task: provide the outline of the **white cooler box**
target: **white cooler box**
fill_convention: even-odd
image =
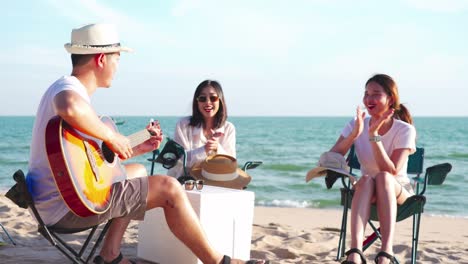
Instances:
[[[206,186],[200,191],[196,190],[186,191],[189,199],[211,244],[221,253],[239,259],[250,259],[250,253],[254,207],[254,193],[250,191],[232,189],[210,186]],[[194,264],[202,263],[189,249],[172,234],[165,220],[164,213],[160,207],[146,212],[145,220],[139,223],[138,246],[137,252],[138,257],[150,261],[162,264]]]

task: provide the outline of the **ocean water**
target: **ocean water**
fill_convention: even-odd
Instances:
[[[322,177],[305,184],[305,173],[316,164],[321,153],[330,149],[339,135],[343,126],[352,117],[232,117],[228,119],[236,126],[238,164],[242,164],[249,160],[261,160],[264,164],[249,172],[253,179],[247,190],[255,191],[256,205],[269,206],[319,208],[340,208],[339,188],[341,184],[338,180],[331,190],[327,190]],[[468,117],[415,117],[415,124],[417,131],[417,145],[426,149],[425,167],[448,161],[453,165],[453,169],[442,186],[429,186],[425,211],[430,214],[468,217],[468,126]],[[34,117],[0,117],[0,189],[0,193],[4,193],[13,183],[11,176],[18,168],[27,171],[31,133]],[[146,125],[151,117],[119,117],[118,120],[124,120],[125,124],[118,126],[120,132],[127,135],[140,130]],[[172,137],[175,125],[179,117],[158,117],[164,134]],[[130,160],[145,164],[149,172],[151,165],[146,159],[152,157],[150,153]],[[157,163],[155,173],[164,174],[165,170]]]

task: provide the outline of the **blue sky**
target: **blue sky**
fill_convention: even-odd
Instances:
[[[386,73],[394,77],[399,85],[401,99],[415,116],[468,116],[468,0],[403,0],[389,1],[355,0],[351,1],[325,0],[277,0],[193,1],[42,0],[38,1],[7,1],[2,4],[0,54],[0,115],[34,115],[41,95],[50,84],[62,75],[71,74],[71,65],[69,55],[62,46],[70,40],[71,29],[92,22],[111,22],[118,26],[122,43],[134,49],[134,53],[122,55],[119,69],[110,90],[100,88],[92,99],[98,113],[113,115],[180,116],[190,114],[191,100],[197,84],[207,78],[219,80],[224,88],[230,116],[352,116],[361,100],[365,81],[375,73]]]

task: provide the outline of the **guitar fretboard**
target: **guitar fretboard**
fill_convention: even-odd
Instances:
[[[146,129],[144,129],[128,136],[127,137],[129,140],[132,148],[142,143],[151,137],[151,136],[150,132]]]

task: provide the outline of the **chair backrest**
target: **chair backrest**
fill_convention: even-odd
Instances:
[[[168,139],[164,147],[154,161],[154,162],[161,163],[165,169],[171,169],[177,164],[178,160],[182,158],[183,175],[179,176],[177,179],[181,184],[188,180],[195,180],[187,171],[186,165],[187,161],[187,157],[185,149],[179,144],[175,141],[169,138]]]
[[[423,172],[424,158],[424,152],[425,154],[424,148],[417,147],[415,153],[411,154],[408,158],[408,162],[407,173],[410,174],[420,174]]]
[[[173,140],[169,138],[168,139],[164,147],[160,152],[158,156],[155,161],[162,164],[164,168],[169,169],[175,166],[178,160],[182,157],[184,158],[183,161],[184,170],[185,168],[186,160],[185,149],[179,144]]]

